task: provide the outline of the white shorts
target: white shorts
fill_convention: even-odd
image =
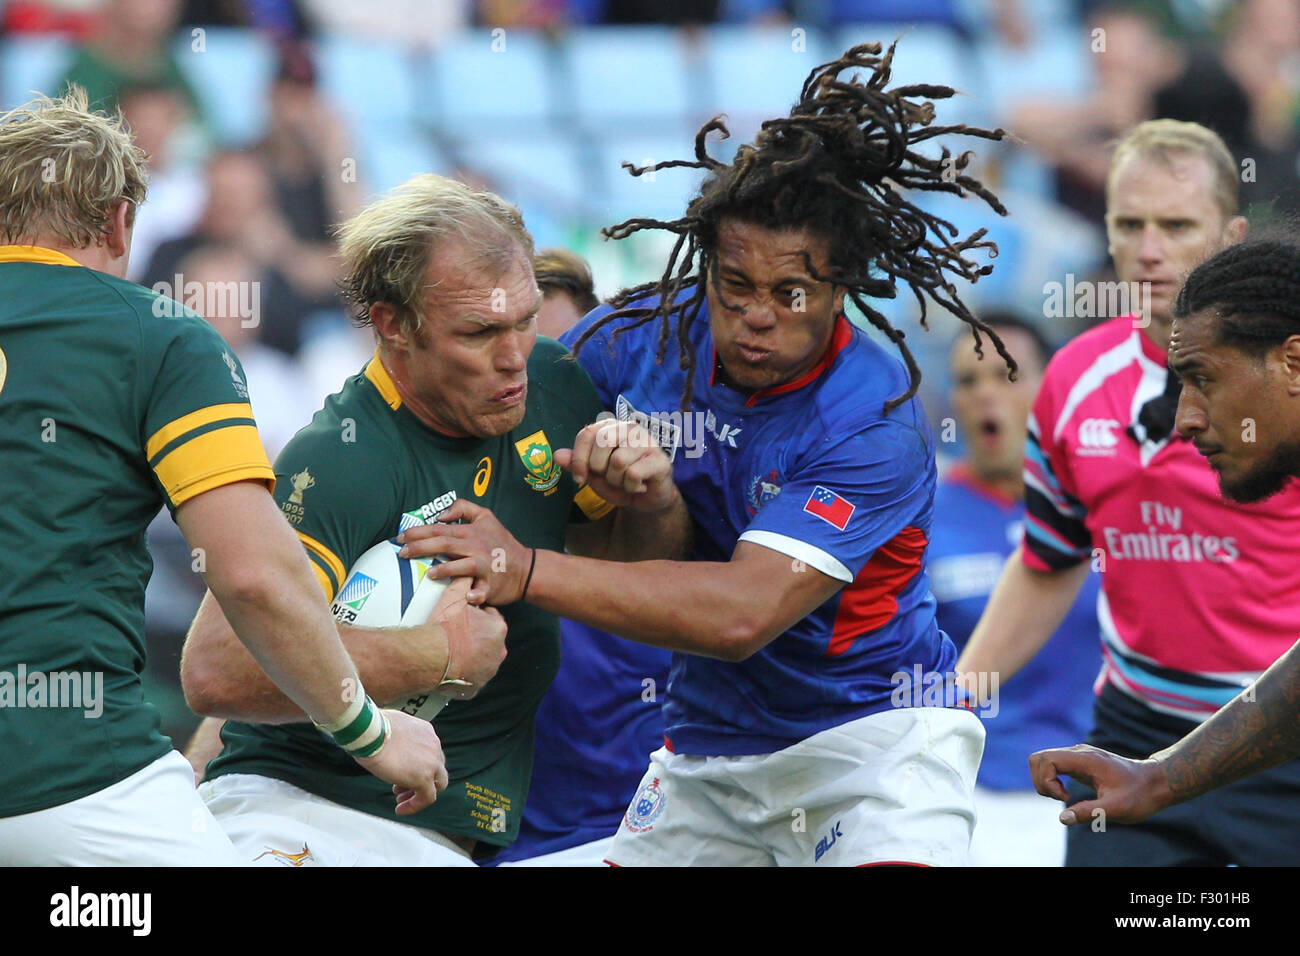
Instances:
[[[521,860],[502,863],[500,867],[523,866],[564,867],[606,867],[605,861],[613,844],[614,834],[610,836],[562,850]]]
[[[617,833],[607,861],[613,865],[706,866],[859,866],[876,864],[965,865],[975,817],[972,796],[985,733],[977,717],[964,710],[912,708],[874,714],[825,731],[774,754],[732,757],[673,754],[664,747],[651,755],[651,763]]]
[[[240,866],[240,856],[195,791],[193,767],[174,750],[117,783],[71,802],[25,814],[0,818],[0,866]]]
[[[1058,817],[1064,804],[1031,791],[997,791],[977,786],[974,794],[977,820],[971,844],[971,866],[1059,867],[1064,866],[1068,828],[1060,823]]]
[[[199,793],[226,832],[243,860],[258,866],[474,866],[468,852],[434,831],[385,819],[340,805],[277,779],[252,774],[228,774],[200,784]]]

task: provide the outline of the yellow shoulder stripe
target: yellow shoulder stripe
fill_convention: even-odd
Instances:
[[[346,574],[346,569],[343,563],[334,552],[321,542],[314,538],[300,531],[296,531],[305,548],[321,560],[333,574],[337,582],[336,586],[341,588]],[[327,587],[327,591],[332,598],[332,590]]]
[[[253,418],[251,404],[246,403],[226,403],[205,407],[182,416],[163,426],[148,439],[146,445],[146,458],[152,459],[154,455],[169,443],[194,429],[219,420],[231,418]]]
[[[576,494],[574,501],[591,521],[599,520],[611,512],[615,506],[607,502],[602,498],[587,485],[583,485]]]
[[[202,434],[173,449],[154,465],[154,472],[174,506],[201,492],[231,482],[251,478],[268,481],[268,487],[274,484],[274,474],[255,428],[250,425],[232,425]]]

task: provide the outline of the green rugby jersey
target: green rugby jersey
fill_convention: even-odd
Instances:
[[[142,697],[144,593],[153,564],[145,546],[145,529],[164,502],[172,509],[206,490],[243,479],[274,482],[271,469],[257,435],[240,366],[219,335],[196,314],[135,284],[86,268],[59,252],[32,246],[0,246],[0,816],[12,816],[62,804],[115,784],[170,751],[170,741],[159,732],[159,715]]]
[[[571,446],[577,431],[594,420],[602,407],[587,373],[553,340],[539,337],[529,360],[526,411],[522,424],[507,434],[489,439],[446,437],[423,424],[406,408],[378,357],[345,385],[286,447],[276,464],[278,502],[301,537],[328,598],[332,600],[352,564],[368,549],[411,525],[427,523],[459,497],[488,507],[523,545],[561,551],[570,521],[602,518],[612,507],[553,463],[552,450]],[[208,778],[240,772],[277,778],[351,808],[409,824],[505,846],[515,839],[531,774],[534,714],[559,665],[558,619],[524,602],[501,608],[508,627],[506,659],[494,679],[471,701],[450,701],[434,721],[445,752],[451,783],[433,806],[414,815],[397,817],[391,786],[371,775],[310,724],[262,725],[227,722],[222,732],[224,750],[208,766]]]

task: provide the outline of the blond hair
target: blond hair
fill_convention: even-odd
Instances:
[[[370,324],[369,307],[381,301],[395,307],[399,329],[419,335],[425,322],[419,306],[426,288],[426,273],[431,257],[450,243],[461,243],[482,260],[484,269],[503,269],[520,250],[531,261],[535,245],[518,210],[492,193],[474,190],[459,181],[424,173],[399,186],[338,227],[337,233],[345,271],[341,284],[345,298],[352,304],[354,321],[362,325]]]
[[[1106,182],[1106,192],[1109,200],[1113,182],[1121,165],[1131,157],[1156,158],[1170,165],[1174,156],[1194,155],[1203,158],[1210,166],[1214,179],[1214,199],[1226,219],[1237,215],[1239,203],[1238,169],[1232,155],[1219,135],[1200,124],[1169,119],[1157,119],[1142,123],[1130,130],[1116,143]]]
[[[133,142],[120,114],[112,117],[89,110],[87,93],[75,85],[61,98],[39,97],[0,116],[0,242],[9,243],[54,236],[76,250],[94,245],[106,233],[115,208],[122,200],[130,201],[127,224],[134,222],[134,208],[144,201],[147,189],[144,152]]]

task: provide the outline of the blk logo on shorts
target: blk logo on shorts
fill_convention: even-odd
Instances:
[[[842,837],[840,826],[841,821],[837,820],[832,826],[828,835],[820,839],[815,849],[815,856],[814,863],[818,862],[833,846],[838,838]]]

